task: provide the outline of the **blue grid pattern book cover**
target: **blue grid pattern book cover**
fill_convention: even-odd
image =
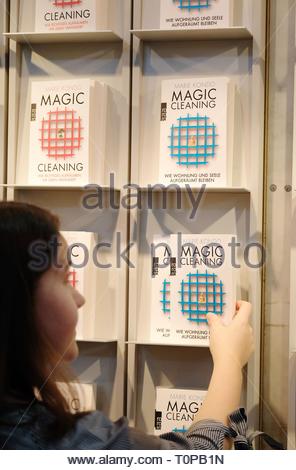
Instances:
[[[210,187],[223,187],[232,185],[233,147],[233,139],[229,138],[234,133],[234,84],[227,77],[206,77],[202,78],[191,78],[163,80],[161,89],[160,124],[159,169],[159,182],[167,185],[172,184],[178,184],[182,187],[188,184],[194,187],[199,187],[205,184]]]
[[[183,433],[187,431],[193,423],[205,397],[207,391],[203,390],[177,389],[172,388],[156,387],[156,396],[154,422],[154,435],[160,435],[169,432],[176,432]]]
[[[232,235],[189,235],[180,233],[171,235],[167,237],[154,237],[155,252],[152,257],[152,275],[151,284],[152,288],[151,305],[150,341],[157,343],[177,344],[205,346],[209,346],[209,330],[207,322],[207,314],[212,313],[219,316],[226,325],[234,315],[236,296],[236,270],[231,264],[231,248],[229,244],[237,238]]]
[[[226,28],[233,25],[233,16],[234,0],[160,0],[160,29],[201,29]],[[241,0],[235,0],[235,6],[239,8],[238,3],[241,3]]]

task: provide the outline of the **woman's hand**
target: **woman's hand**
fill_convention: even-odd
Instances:
[[[253,331],[249,322],[251,314],[251,304],[244,301],[239,301],[236,305],[236,312],[232,321],[229,325],[225,326],[220,317],[214,314],[208,314],[207,317],[210,330],[210,349],[215,366],[220,365],[225,367],[228,364],[242,368],[248,361],[254,349],[254,344]]]

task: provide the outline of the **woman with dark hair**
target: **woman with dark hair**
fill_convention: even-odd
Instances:
[[[195,422],[186,434],[170,433],[158,437],[149,435],[128,426],[127,418],[121,418],[115,423],[106,418],[100,411],[72,413],[56,382],[67,383],[71,394],[71,382],[75,379],[67,364],[78,356],[78,351],[75,336],[79,308],[84,304],[84,297],[68,283],[68,273],[67,244],[59,232],[59,219],[47,211],[32,205],[13,202],[0,202],[0,369],[0,448],[6,449],[221,449],[229,447],[232,439],[238,448],[249,448],[246,436],[246,418],[243,409],[235,410],[239,404],[242,384],[242,368],[246,364],[253,349],[253,338],[249,320],[252,307],[246,302],[238,302],[236,316],[227,328],[216,315],[207,314],[211,331],[210,348],[213,357],[214,367],[207,395]]]

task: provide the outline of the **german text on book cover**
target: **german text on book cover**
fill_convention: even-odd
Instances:
[[[234,92],[233,85],[227,77],[204,77],[202,78],[191,78],[163,80],[161,90],[160,127],[159,182],[166,185],[177,184],[183,187],[186,183],[198,188],[204,184],[211,187],[232,185],[232,146],[231,131],[233,127],[234,99]]]
[[[154,434],[158,435],[170,432],[186,433],[193,423],[205,397],[207,391],[199,390],[178,389],[158,387],[156,389],[156,399],[154,423]]]
[[[35,32],[52,32],[79,31],[95,31],[97,27],[96,21],[98,4],[97,0],[36,0],[35,19]]]
[[[160,0],[160,29],[200,29],[223,28],[232,26],[233,6],[233,0]]]
[[[29,160],[28,169],[28,184],[36,185],[63,186],[80,186],[94,181],[101,182],[103,167],[104,127],[104,118],[101,113],[106,110],[106,86],[90,79],[77,79],[75,80],[32,82],[31,93],[30,126]]]
[[[235,311],[236,291],[236,278],[235,269],[231,264],[231,249],[230,244],[237,239],[231,235],[196,235],[174,234],[166,238],[155,237],[152,255],[152,291],[150,341],[157,343],[168,343],[198,346],[209,346],[209,328],[207,322],[207,314],[212,313],[220,316],[226,325],[231,319]]]

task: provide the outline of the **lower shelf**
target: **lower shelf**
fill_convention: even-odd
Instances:
[[[115,339],[98,339],[100,338],[86,339],[76,338],[76,341],[80,343],[104,343],[102,344],[116,343],[119,341]]]
[[[182,347],[189,348],[197,348],[208,349],[208,346],[202,345],[186,344],[166,343],[155,342],[149,341],[144,341],[139,340],[135,341],[126,341],[126,344],[136,345],[149,346],[160,346],[171,347],[175,347],[184,348]]]
[[[172,30],[154,29],[133,30],[130,32],[143,41],[178,41],[201,40],[233,39],[252,39],[252,33],[245,27],[229,27],[229,28],[195,29]]]

